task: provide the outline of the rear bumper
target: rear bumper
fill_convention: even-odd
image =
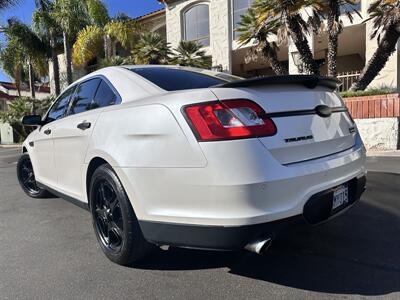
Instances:
[[[355,178],[349,181],[349,203],[342,208],[334,211],[331,210],[332,204],[332,195],[333,191],[330,189],[313,195],[306,203],[304,207],[303,214],[288,218],[271,222],[242,226],[205,226],[185,224],[178,224],[147,221],[139,221],[141,228],[146,239],[154,244],[178,246],[192,248],[220,250],[237,250],[242,249],[249,243],[260,238],[274,237],[286,229],[298,226],[315,225],[331,219],[353,206],[360,198],[365,189],[366,177],[364,176],[359,178]]]
[[[268,223],[289,218],[303,214],[303,209],[306,203],[312,196],[366,174],[365,163],[365,153],[361,142],[352,149],[320,159],[285,166],[278,163],[258,140],[250,139],[218,143],[210,143],[202,145],[208,159],[207,167],[200,168],[115,168],[125,188],[138,219],[152,223],[173,224],[182,224],[196,226],[237,227]]]

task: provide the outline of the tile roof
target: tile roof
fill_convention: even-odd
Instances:
[[[36,85],[35,88],[36,92],[46,93],[50,93],[50,87],[46,85],[39,85],[41,86]],[[0,80],[0,86],[3,86],[5,89],[10,90],[17,90],[15,83],[5,82],[1,82]],[[24,91],[29,91],[29,88],[23,87],[21,87],[21,90]]]
[[[141,20],[155,16],[165,14],[165,8],[161,8],[161,9],[154,11],[138,17],[134,19],[139,21]]]
[[[9,95],[1,91],[0,92],[0,100],[14,100],[14,99],[18,97],[16,96]]]

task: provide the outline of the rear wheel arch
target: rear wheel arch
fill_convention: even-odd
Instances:
[[[106,160],[100,157],[94,157],[90,162],[87,169],[86,176],[86,194],[89,200],[89,191],[90,187],[91,179],[96,169],[105,164],[109,164]],[[88,203],[89,205],[91,204],[89,203]]]
[[[129,181],[124,174],[118,171],[118,168],[114,168],[117,164],[113,158],[106,155],[97,154],[99,155],[93,155],[91,159],[87,160],[90,161],[86,170],[86,176],[84,173],[82,177],[86,179],[86,181],[82,183],[86,189],[85,194],[87,197],[89,207],[90,205],[90,186],[93,175],[96,170],[101,166],[107,163],[116,174],[124,189],[129,189]],[[137,201],[132,201],[132,199],[135,199],[135,192],[131,191],[133,197],[128,197],[135,212],[136,213],[140,213],[141,209],[138,205]],[[127,192],[126,190],[127,194],[130,194]]]

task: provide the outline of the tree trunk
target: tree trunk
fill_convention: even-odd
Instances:
[[[306,70],[311,74],[320,75],[319,67],[315,60],[314,61],[313,55],[310,49],[309,44],[302,30],[300,25],[295,17],[287,17],[287,23],[290,35],[300,55],[300,57],[304,65],[305,70]]]
[[[21,97],[21,83],[22,71],[20,67],[16,67],[14,70],[14,75],[15,83],[17,90],[18,96]]]
[[[60,93],[61,92],[60,81],[59,66],[58,57],[55,49],[52,49],[52,59],[51,57],[52,62],[53,72],[55,88],[55,94],[57,97]]]
[[[328,51],[327,55],[328,69],[328,76],[336,78],[337,76],[337,63],[338,41],[338,37],[342,30],[341,26],[339,23],[340,12],[340,8],[337,0],[331,0],[329,4],[330,8],[328,15],[327,21],[328,29]],[[338,24],[339,28],[336,28],[335,24]]]
[[[55,47],[55,38],[53,37],[51,37],[51,58],[53,71],[53,75],[55,87],[55,95],[57,96],[60,94],[61,90],[60,85],[60,81],[59,66],[57,53]]]
[[[117,54],[117,42],[113,41],[112,42],[112,57],[115,57]]]
[[[69,42],[69,38],[67,33],[65,32],[63,32],[64,51],[66,67],[67,77],[67,81],[68,85],[72,84],[73,80],[72,68],[71,49]]]
[[[376,50],[374,54],[369,61],[362,72],[359,79],[352,85],[351,90],[356,91],[361,90],[365,90],[368,86],[385,66],[389,58],[395,51],[397,42],[400,37],[400,32],[396,30],[396,26],[393,25],[389,27],[380,41]]]
[[[267,41],[262,50],[265,57],[274,72],[278,75],[286,75],[288,74],[288,70],[286,66],[281,62],[278,60],[276,51],[270,45]]]
[[[29,82],[31,96],[32,100],[32,104],[31,113],[34,114],[35,114],[36,109],[35,106],[36,91],[35,90],[35,81],[33,69],[32,63],[29,60],[28,64]]]
[[[112,43],[111,39],[109,35],[105,35],[104,38],[104,45],[105,59],[110,59],[112,55]]]

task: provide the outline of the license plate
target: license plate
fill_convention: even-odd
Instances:
[[[346,185],[342,185],[338,187],[337,187],[333,194],[333,201],[332,210],[334,210],[344,205],[348,204],[349,200],[348,194],[348,186]]]

